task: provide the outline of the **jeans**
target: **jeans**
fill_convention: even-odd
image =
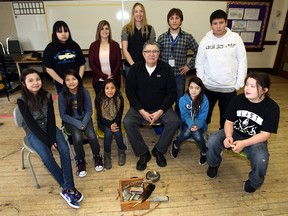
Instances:
[[[220,120],[219,125],[220,123],[220,129],[223,129],[224,127],[225,119],[223,116],[225,112],[228,105],[232,99],[237,93],[238,92],[234,91],[230,93],[224,93],[211,91],[205,88],[205,95],[207,96],[209,103],[209,109],[208,114],[206,120],[207,125],[211,122],[211,118],[214,107],[218,99],[218,104],[220,112]]]
[[[186,77],[185,75],[179,75],[175,77],[176,81],[177,93],[177,97],[175,107],[175,112],[176,112],[178,116],[180,116],[179,101],[179,99],[183,96],[185,91]]]
[[[118,149],[125,150],[127,149],[126,146],[123,141],[123,137],[121,129],[121,125],[120,124],[119,131],[115,132],[112,132],[110,128],[98,121],[98,126],[104,133],[104,151],[107,153],[111,152],[111,147],[113,136],[115,137],[118,148]]]
[[[27,136],[28,140],[29,141],[31,145],[40,157],[42,161],[59,185],[65,190],[75,188],[74,183],[71,164],[70,154],[68,145],[61,131],[56,127],[56,141],[57,147],[60,157],[61,163],[61,167],[57,164],[50,148],[39,139],[38,139],[36,135],[32,134]]]
[[[125,126],[126,133],[136,156],[140,156],[144,154],[149,151],[149,149],[144,140],[140,132],[139,127],[141,125],[149,123],[145,120],[144,120],[140,113],[136,110],[134,108],[130,107],[123,120],[124,128]],[[159,139],[155,145],[156,149],[161,153],[165,154],[168,148],[172,141],[173,136],[177,129],[180,121],[176,113],[170,108],[165,112],[160,117],[157,122],[159,122],[164,125],[163,131]],[[148,111],[150,114],[156,111]]]
[[[94,157],[99,154],[100,150],[99,142],[98,141],[93,124],[92,120],[91,118],[86,127],[83,131],[79,129],[72,125],[65,122],[65,126],[72,137],[74,148],[76,154],[75,159],[77,161],[81,160],[85,160],[85,154],[83,146],[83,133],[85,134],[88,140]]]
[[[263,184],[267,169],[268,168],[269,156],[267,141],[259,143],[244,148],[243,150],[246,154],[251,166],[251,170],[248,177],[252,186],[257,189]],[[221,130],[209,136],[208,143],[207,159],[209,166],[214,167],[219,166],[222,160],[221,152],[224,148],[223,142],[225,138],[224,130]],[[234,141],[247,139],[247,138],[240,136],[237,132],[233,131],[233,137]]]
[[[177,136],[175,145],[179,148],[180,146],[183,142],[191,137],[194,139],[199,148],[201,152],[202,153],[206,153],[206,144],[204,139],[203,134],[204,131],[200,130],[194,131],[192,132],[185,122],[184,124],[183,122],[182,127],[180,134]]]

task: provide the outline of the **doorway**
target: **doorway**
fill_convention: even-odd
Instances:
[[[275,62],[273,70],[274,70],[274,74],[278,75],[284,78],[288,79],[288,12],[287,12],[284,25],[283,27],[283,31],[281,31],[282,35],[280,41],[279,47],[277,53]]]

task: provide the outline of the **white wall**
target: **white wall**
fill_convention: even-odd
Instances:
[[[77,20],[77,26],[67,21],[72,33],[74,40],[80,43],[82,49],[88,49],[89,44],[94,40],[96,30],[96,26],[101,19],[106,18],[110,23],[118,26],[112,26],[113,38],[120,43],[120,30],[122,26],[122,22],[115,21],[114,9],[110,10],[106,8],[99,13],[95,10],[92,19],[87,18],[87,13],[81,14],[77,13],[69,14],[65,8],[67,4],[74,5],[70,7],[77,8],[77,4],[90,4],[105,3],[109,4],[116,3],[120,9],[121,0],[108,1],[94,0],[89,1],[69,1],[45,2],[47,13],[44,20],[41,17],[42,26],[40,34],[35,25],[39,25],[39,20],[27,17],[23,17],[14,18],[20,40],[22,35],[24,42],[24,50],[43,50],[47,43],[50,39],[52,26],[55,19],[73,19]],[[176,1],[154,0],[144,0],[140,2],[145,6],[149,23],[155,28],[157,37],[168,29],[166,18],[168,11],[173,7],[180,8],[184,14],[184,21],[182,26],[184,30],[191,33],[199,43],[201,39],[210,28],[209,19],[210,13],[217,9],[221,9],[226,10],[226,1]],[[277,41],[277,45],[265,45],[263,52],[248,52],[248,67],[253,68],[273,68],[274,63],[276,56],[281,35],[279,34],[279,30],[282,30],[288,8],[288,0],[274,0],[265,40],[268,41]],[[137,1],[124,0],[124,7],[130,15],[132,6]],[[7,26],[1,27],[6,24],[0,21],[0,30],[7,28]],[[63,9],[61,12],[61,7],[51,6],[61,3]],[[88,14],[92,14],[93,10],[89,9]],[[77,9],[81,12],[84,7]],[[0,13],[0,19],[4,18]],[[37,21],[38,23],[32,23]],[[24,23],[30,23],[27,25]]]

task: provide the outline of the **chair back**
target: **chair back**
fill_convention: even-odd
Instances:
[[[13,111],[14,121],[15,125],[18,127],[22,127],[23,118],[18,107],[19,106],[16,106]]]
[[[0,56],[4,56],[5,54],[5,50],[3,45],[1,41],[0,44]]]
[[[17,38],[8,37],[6,40],[7,52],[9,54],[23,54],[23,51],[19,41]]]

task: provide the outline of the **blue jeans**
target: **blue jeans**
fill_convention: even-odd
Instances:
[[[259,143],[246,147],[243,151],[245,152],[250,163],[251,169],[249,173],[249,179],[252,186],[257,189],[263,184],[267,169],[268,168],[269,156],[267,141]],[[225,134],[223,129],[209,136],[208,143],[207,159],[209,166],[214,167],[219,166],[222,160],[221,153],[224,148],[223,142],[225,138]],[[234,141],[247,139],[247,138],[240,136],[238,133],[234,131],[233,136]]]
[[[74,183],[71,164],[70,154],[68,145],[61,131],[56,127],[56,142],[61,161],[61,168],[57,163],[53,155],[50,148],[45,144],[38,139],[36,135],[32,134],[27,136],[28,140],[30,143],[42,160],[42,161],[54,178],[63,189],[65,190],[74,188]]]
[[[177,97],[175,107],[175,112],[176,112],[178,116],[180,116],[179,101],[179,99],[183,96],[185,91],[186,77],[185,75],[177,75],[179,76],[175,76],[176,81],[177,93]]]
[[[179,148],[180,146],[183,142],[191,137],[194,139],[199,148],[201,152],[202,153],[206,153],[206,144],[204,139],[203,134],[204,131],[200,130],[194,131],[192,132],[185,122],[184,124],[183,122],[180,134],[177,136],[175,145]]]
[[[104,151],[107,153],[111,152],[111,147],[113,136],[114,134],[118,148],[118,149],[125,150],[127,149],[125,143],[124,145],[123,137],[121,129],[121,125],[120,124],[119,131],[115,132],[112,132],[110,128],[98,121],[98,125],[100,129],[104,132]]]
[[[149,151],[149,149],[144,140],[140,132],[139,127],[141,125],[149,123],[145,120],[144,120],[140,113],[132,107],[130,107],[123,120],[124,128],[125,126],[126,133],[136,156],[140,156],[144,154]],[[164,125],[163,131],[159,139],[155,145],[156,149],[161,153],[165,154],[169,146],[172,142],[173,137],[179,125],[180,120],[175,112],[171,108],[165,112],[160,117],[157,122],[159,122]],[[150,113],[156,112],[154,111],[149,111],[145,110]]]
[[[87,138],[89,143],[94,157],[99,154],[100,150],[99,142],[98,141],[93,124],[92,120],[91,118],[86,127],[83,131],[79,129],[72,125],[65,122],[65,126],[72,137],[74,148],[76,154],[75,159],[77,161],[81,160],[85,160],[85,152],[83,146],[83,133],[85,134]]]

